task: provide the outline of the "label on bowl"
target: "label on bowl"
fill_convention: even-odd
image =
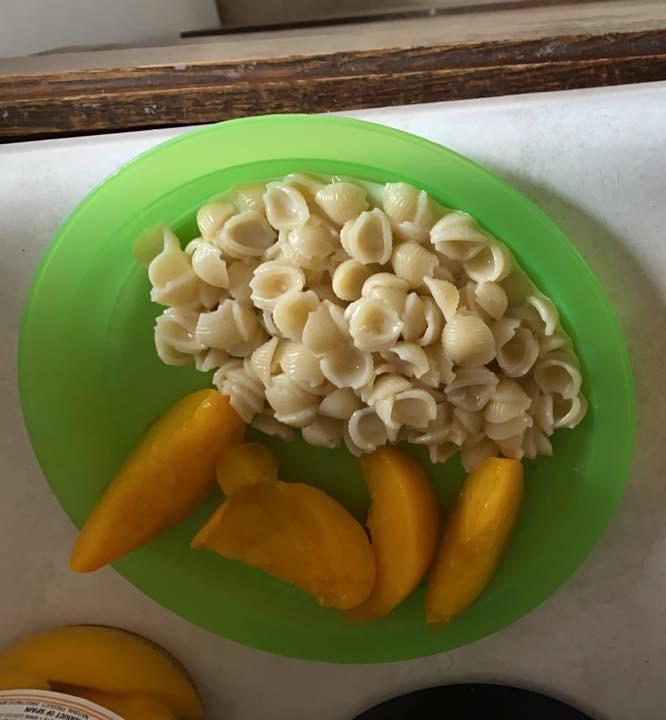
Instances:
[[[49,718],[56,720],[123,720],[120,716],[102,707],[83,699],[55,692],[31,690],[13,690],[9,691],[0,691],[0,720],[43,720]]]

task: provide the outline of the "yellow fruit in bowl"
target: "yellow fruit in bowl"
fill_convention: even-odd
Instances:
[[[426,614],[428,623],[437,626],[447,624],[474,601],[482,593],[498,568],[516,522],[523,499],[523,469],[520,461],[501,458],[489,458],[469,475],[446,517],[440,547],[431,572],[426,597]]]
[[[347,612],[346,616],[355,621],[370,621],[387,614],[411,593],[426,573],[436,548],[439,517],[438,502],[431,484],[424,470],[415,459],[393,447],[384,446],[369,454],[361,456],[360,463],[372,501],[367,523],[370,530],[376,565],[376,580],[370,595],[363,603]]]
[[[197,690],[187,672],[163,649],[138,635],[118,629],[99,626],[70,626],[43,631],[23,638],[0,652],[0,674],[13,672],[25,674],[26,680],[30,677],[43,678],[53,690],[76,687],[111,695],[135,695],[154,700],[168,709],[172,715],[183,720],[203,720],[204,712]],[[154,720],[162,720],[158,714]]]
[[[63,686],[56,689],[61,692],[88,700],[117,714],[125,720],[178,720],[177,716],[173,714],[169,708],[162,703],[148,696],[135,694],[114,694],[86,688],[73,686]]]
[[[213,390],[202,390],[186,396],[165,413],[147,432],[117,473],[85,523],[71,553],[70,565],[73,570],[81,572],[92,571],[147,543],[168,528],[184,519],[214,491],[216,463],[223,450],[242,441],[245,425],[230,404],[228,398]]]
[[[47,690],[51,689],[50,683],[46,678],[28,670],[9,667],[3,667],[0,663],[0,691],[20,689]]]
[[[258,442],[243,443],[226,448],[218,461],[216,471],[218,483],[226,496],[230,496],[240,488],[278,479],[278,460],[268,447]]]
[[[358,605],[369,596],[375,577],[375,563],[371,547],[364,530],[355,518],[335,500],[319,489],[305,484],[273,481],[240,488],[226,500],[192,541],[192,548],[213,550],[225,558],[235,559],[263,570],[314,595],[322,606],[345,609]]]

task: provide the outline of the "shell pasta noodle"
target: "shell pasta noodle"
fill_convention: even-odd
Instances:
[[[157,356],[169,366],[193,365],[202,372],[212,372],[212,382],[244,419],[260,431],[289,441],[297,428],[307,443],[324,448],[345,447],[357,457],[387,443],[405,441],[426,447],[432,462],[445,462],[458,453],[468,472],[494,454],[519,459],[552,454],[551,437],[556,430],[573,428],[584,419],[588,404],[581,392],[583,377],[572,342],[562,329],[558,309],[525,275],[502,238],[495,238],[465,212],[441,206],[423,190],[400,181],[382,186],[351,178],[322,177],[298,172],[232,189],[206,203],[197,212],[198,237],[180,238],[163,226],[161,245],[136,243],[135,255],[147,267],[152,301],[165,307],[154,325]]]

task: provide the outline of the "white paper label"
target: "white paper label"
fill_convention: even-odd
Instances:
[[[43,720],[47,718],[54,720],[123,720],[119,715],[86,700],[67,695],[52,692],[31,690],[0,691],[0,720]]]

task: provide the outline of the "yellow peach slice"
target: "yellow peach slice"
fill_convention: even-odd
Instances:
[[[375,564],[370,544],[362,527],[345,508],[321,490],[305,484],[273,481],[239,489],[225,501],[193,540],[192,547],[213,550],[225,558],[236,559],[263,570],[277,578],[293,584],[314,595],[321,605],[344,609],[352,607],[366,599],[375,580]]]
[[[426,614],[428,623],[438,626],[448,623],[477,599],[494,575],[499,565],[518,516],[523,496],[523,467],[517,460],[490,457],[469,475],[446,518],[440,548],[431,573],[426,598]]]
[[[50,690],[51,686],[47,679],[39,675],[28,670],[6,667],[0,667],[0,691],[9,690],[27,689],[38,690]]]
[[[177,716],[172,713],[164,704],[148,696],[125,694],[113,694],[76,686],[64,686],[58,688],[59,691],[88,700],[117,714],[125,720],[178,720]]]
[[[185,720],[202,720],[204,715],[202,705],[193,682],[184,670],[168,653],[144,638],[118,629],[98,626],[73,626],[53,629],[24,637],[0,653],[0,672],[8,668],[14,668],[48,680],[53,687],[78,686],[105,693],[140,695],[155,699],[169,709],[176,716]]]
[[[267,446],[257,442],[243,443],[229,447],[223,452],[217,464],[216,474],[218,483],[226,496],[230,496],[239,489],[264,482],[277,480],[278,464],[277,458]]]
[[[386,446],[361,457],[361,467],[372,501],[367,523],[370,530],[376,565],[376,580],[369,597],[361,604],[346,613],[349,618],[356,621],[369,621],[387,614],[408,596],[425,575],[436,549],[439,515],[437,498],[424,470],[415,459],[392,447]]]
[[[92,571],[147,543],[169,527],[186,518],[215,488],[215,466],[222,451],[227,447],[242,441],[245,425],[225,397],[214,390],[203,390],[188,395],[171,408],[151,427],[119,470],[83,527],[71,554],[70,565],[73,570],[81,572]]]

